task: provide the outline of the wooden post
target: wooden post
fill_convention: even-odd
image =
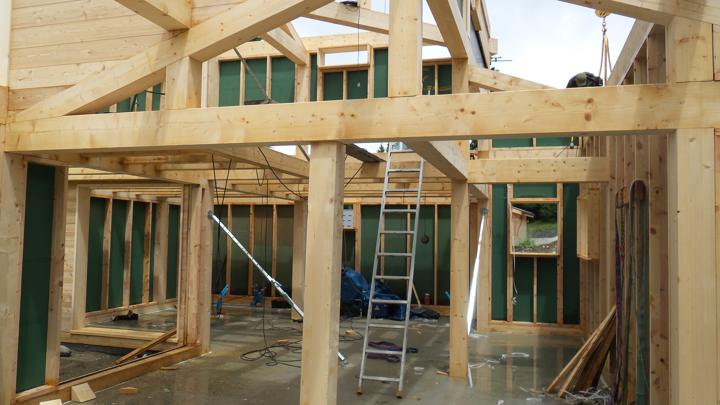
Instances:
[[[393,97],[414,96],[421,94],[422,82],[422,2],[418,0],[390,0],[389,46],[388,57],[389,63],[388,96]]]
[[[101,303],[101,309],[107,309],[108,307],[109,288],[110,260],[111,239],[112,221],[113,199],[108,199],[107,201],[104,219],[103,251],[102,272]]]
[[[66,203],[68,180],[68,169],[64,167],[55,167],[55,174],[52,237],[48,314],[48,326],[46,350],[46,363],[45,384],[50,385],[58,385],[60,381],[60,354],[62,311],[62,293],[65,251]]]
[[[306,241],[307,229],[307,201],[295,201],[294,205],[293,226],[293,252],[292,275],[292,297],[301,308],[303,307],[304,284],[305,274]],[[292,319],[298,321],[302,319],[295,311],[292,311]]]
[[[305,315],[303,331],[302,363],[300,397],[300,405],[322,405],[335,404],[337,400],[337,377],[338,365],[340,277],[342,240],[342,213],[345,145],[337,143],[313,143],[310,168],[307,230],[306,268],[304,305]]]
[[[74,275],[73,279],[74,287],[72,306],[72,329],[79,329],[85,326],[87,276],[88,256],[88,242],[89,228],[90,206],[90,189],[86,187],[77,187],[77,205],[75,223]]]
[[[671,134],[668,139],[668,223],[670,237],[668,246],[670,317],[669,337],[670,351],[670,404],[713,404],[719,401],[718,382],[718,292],[715,223],[710,219],[716,216],[714,133],[713,129],[683,129]],[[667,69],[669,82],[713,81],[712,52],[712,25],[675,17],[667,27]]]
[[[132,226],[134,211],[135,201],[129,200],[125,226],[125,232],[124,234],[125,238],[124,242],[125,246],[124,257],[123,295],[123,307],[129,307],[130,303],[131,270],[132,258]]]
[[[451,237],[450,310],[450,376],[456,378],[465,378],[467,374],[468,357],[466,312],[467,308],[469,279],[468,275],[469,267],[469,192],[468,183],[464,181],[452,181],[451,211]]]
[[[167,276],[168,237],[169,217],[169,204],[167,200],[161,200],[157,206],[158,212],[156,218],[155,236],[154,269],[153,277],[154,281],[153,285],[154,289],[153,295],[156,302],[161,303],[165,302],[167,298],[166,284]]]
[[[22,270],[24,222],[27,169],[27,162],[20,156],[0,152],[0,267],[3,281],[0,285],[0,318],[0,322],[3,326],[0,330],[0,403],[9,405],[15,398],[20,308],[20,295]],[[5,126],[0,124],[0,145],[4,150],[5,140]]]
[[[487,331],[489,326],[491,306],[491,284],[490,280],[491,270],[491,261],[492,257],[491,250],[492,246],[491,217],[488,211],[485,218],[485,226],[481,249],[479,281],[477,296],[476,330],[480,332]],[[481,210],[481,220],[483,210],[488,210],[491,208],[492,194],[488,199],[479,203]]]

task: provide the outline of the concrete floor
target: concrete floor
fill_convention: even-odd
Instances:
[[[365,383],[363,396],[356,395],[362,340],[343,339],[339,348],[348,358],[347,364],[340,367],[338,375],[338,404],[393,404],[397,403],[454,404],[556,404],[565,403],[542,395],[542,388],[552,380],[580,346],[578,338],[499,334],[473,335],[470,339],[470,356],[474,386],[470,388],[466,380],[455,380],[436,373],[448,367],[448,318],[444,317],[436,322],[413,322],[409,335],[409,343],[420,351],[408,357],[404,399],[395,398],[396,385],[371,382]],[[221,320],[212,320],[212,353],[180,364],[177,370],[153,372],[112,388],[97,393],[97,400],[85,404],[205,404],[228,403],[255,404],[292,404],[298,402],[300,374],[298,349],[278,349],[278,359],[290,365],[270,365],[270,359],[247,361],[240,359],[243,353],[263,347],[262,310],[250,308],[245,305],[226,305],[227,316]],[[301,338],[300,324],[290,322],[287,310],[267,310],[265,321],[266,339],[271,344],[281,339],[297,340]],[[368,360],[370,370],[382,370],[386,373],[395,373],[395,366],[382,360]],[[341,332],[351,328],[361,330],[365,320],[355,319],[341,323]],[[128,396],[119,395],[118,388],[127,386],[138,388],[139,394]],[[381,332],[376,339],[391,340],[399,331]]]

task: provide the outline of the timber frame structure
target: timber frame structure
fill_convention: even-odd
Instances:
[[[561,0],[637,18],[606,88],[555,89],[486,68],[496,48],[482,0],[427,0],[437,25],[423,23],[421,0],[389,0],[389,14],[371,10],[367,0],[352,8],[329,0],[92,0],[88,1],[0,0],[0,324],[0,404],[31,403],[58,396],[69,400],[70,387],[86,381],[99,390],[145,372],[209,352],[213,224],[206,218],[221,193],[227,205],[293,205],[293,293],[306,310],[300,404],[336,404],[338,309],[339,296],[343,205],[378,204],[384,168],[381,154],[361,154],[352,143],[399,141],[427,161],[424,204],[449,206],[450,376],[464,379],[468,360],[466,324],[470,260],[474,251],[480,207],[495,211],[492,196],[508,184],[558,184],[554,199],[563,204],[563,184],[578,183],[579,318],[575,325],[563,325],[562,276],[558,276],[558,307],[554,325],[540,325],[537,313],[527,322],[514,322],[510,296],[502,322],[493,315],[490,256],[482,258],[476,322],[477,330],[588,335],[615,303],[614,213],[617,195],[625,196],[633,179],[645,180],[649,190],[650,404],[714,404],[720,402],[720,245],[720,3],[716,0]],[[177,334],[159,354],[67,382],[59,382],[59,341],[97,343],[109,339],[119,347],[136,347],[159,334],[114,334],[87,326],[90,319],[113,314],[108,291],[100,291],[100,311],[86,313],[89,218],[92,197],[125,201],[117,206],[142,207],[136,233],[146,247],[140,261],[140,301],[122,292],[117,309],[178,305]],[[220,103],[220,70],[223,63],[238,60],[234,47],[247,59],[266,59],[265,90],[272,97],[272,58],[285,57],[294,65],[293,102],[249,105],[243,67],[235,105]],[[355,66],[324,66],[325,54],[362,48],[368,52],[366,95],[355,100],[346,87]],[[290,23],[301,16],[365,30],[364,34],[300,38]],[[18,385],[19,375],[28,376],[28,365],[18,361],[26,333],[43,335],[40,382]],[[439,90],[437,66],[430,96],[423,84],[423,64],[448,66],[451,72],[450,95]],[[166,233],[170,209],[177,211],[177,256],[168,255],[168,242],[147,235]],[[319,72],[341,72],[342,90],[336,100],[327,99]],[[147,271],[151,259],[160,270],[177,261],[177,297],[168,295],[163,269],[151,276]],[[374,49],[386,49],[387,84],[380,96],[373,73],[378,64]],[[444,61],[422,61],[422,44],[445,45],[452,57]],[[580,148],[536,147],[544,138],[581,137]],[[274,145],[312,146],[293,157],[271,150]],[[496,147],[496,140],[533,139],[527,148]],[[104,237],[101,262],[108,267],[110,237]],[[113,202],[101,218],[109,234]],[[490,251],[493,229],[487,229],[485,252]],[[143,93],[142,107],[125,101]],[[125,229],[135,229],[131,215],[126,215]],[[478,140],[477,151],[469,151],[468,140]],[[510,291],[513,272],[509,270],[506,288]],[[132,283],[129,269],[122,283]]]

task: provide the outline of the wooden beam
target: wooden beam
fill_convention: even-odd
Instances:
[[[163,200],[157,204],[156,227],[155,233],[154,268],[153,276],[154,280],[153,286],[154,288],[153,296],[155,301],[161,303],[165,301],[167,297],[167,270],[168,248],[169,212],[169,204],[167,200]]]
[[[185,57],[168,65],[166,72],[164,91],[165,109],[174,110],[201,106],[202,80],[202,63],[190,57]]]
[[[294,202],[293,221],[293,250],[292,273],[292,294],[293,298],[296,302],[302,308],[304,304],[304,291],[306,246],[307,224],[307,202],[303,200],[299,200]],[[302,319],[294,310],[292,313],[292,319],[298,321]]]
[[[360,29],[383,34],[389,34],[390,24],[390,16],[385,13],[364,9],[360,9],[358,17],[358,12],[355,8],[336,3],[330,3],[306,15],[305,17],[316,20],[347,26],[356,29]],[[423,23],[422,35],[423,41],[426,45],[444,45],[444,40],[437,26],[433,24]]]
[[[388,96],[393,97],[416,96],[422,93],[422,44],[421,40],[422,30],[422,2],[418,0],[390,0],[390,32],[388,58],[389,62],[388,83]]]
[[[644,44],[654,25],[653,23],[640,20],[636,20],[633,25],[615,64],[607,83],[608,86],[612,86],[621,85],[625,79],[633,64]]]
[[[678,128],[720,127],[720,82],[707,82],[549,90],[542,90],[372,99],[179,110],[125,114],[100,114],[50,118],[10,124],[6,151],[32,153],[85,151],[178,150],[194,148],[215,148],[221,145],[276,145],[318,141],[367,142],[382,141],[390,138],[401,141],[505,138],[522,136],[545,137],[575,135],[614,135],[626,132],[654,134]],[[620,114],[624,110],[634,114]]]
[[[264,169],[268,169],[272,168],[276,173],[283,173],[303,178],[308,178],[309,172],[309,165],[307,161],[283,153],[272,149],[268,147],[248,147],[244,148],[240,147],[238,148],[212,148],[213,152],[223,155],[236,161],[252,164]]]
[[[478,184],[534,183],[601,183],[610,181],[610,163],[608,158],[584,157],[577,158],[539,159],[481,159],[468,161],[468,182]]]
[[[538,83],[502,73],[498,71],[477,66],[469,66],[469,77],[470,83],[491,91],[505,91],[532,90],[551,89],[551,87]]]
[[[261,35],[261,38],[270,44],[288,58],[298,65],[306,65],[309,60],[309,55],[302,41],[297,40],[287,33],[281,28],[276,28]]]
[[[428,0],[427,3],[431,11],[444,40],[446,46],[452,58],[468,59],[473,56],[467,28],[463,20],[463,16],[456,0]]]
[[[120,4],[126,7],[143,17],[168,31],[179,30],[185,30],[191,27],[191,20],[192,6],[191,2],[180,0],[115,0]]]
[[[342,241],[343,164],[345,156],[344,145],[337,143],[313,143],[310,165],[310,183],[311,191],[308,202],[307,238],[305,286],[305,317],[303,331],[302,367],[301,371],[300,404],[335,404],[337,400],[337,380],[338,364],[340,276]]]
[[[77,205],[75,223],[75,246],[74,267],[73,282],[74,284],[72,302],[72,329],[79,329],[85,326],[87,276],[88,258],[88,247],[90,211],[90,189],[86,187],[77,187]]]
[[[51,254],[48,317],[48,325],[46,345],[46,358],[45,385],[56,385],[60,383],[60,352],[62,321],[62,309],[63,281],[65,262],[66,219],[67,205],[68,175],[67,168],[58,165],[55,169],[53,204],[53,220],[51,234]]]
[[[6,121],[9,101],[9,66],[11,38],[12,5],[12,1],[8,0],[0,1],[0,125]]]
[[[161,81],[163,77],[165,67],[186,57],[190,57],[199,61],[205,61],[229,49],[309,12],[333,0],[248,0],[223,13],[211,18],[172,38],[163,41],[139,54],[104,71],[94,74],[77,84],[17,114],[15,120],[24,120],[43,117],[82,113],[90,113],[128,97]]]
[[[463,154],[457,143],[445,141],[432,141],[428,142],[414,141],[405,142],[406,144],[436,168],[449,178],[460,180],[467,179],[469,155]]]
[[[601,9],[609,12],[663,25],[668,25],[674,16],[679,16],[698,21],[720,24],[720,4],[713,0],[559,0],[565,2],[596,9]]]
[[[451,213],[451,255],[450,278],[450,316],[451,320],[450,329],[450,360],[449,373],[452,378],[467,378],[468,368],[467,311],[469,284],[469,193],[467,181],[453,181],[452,186]]]

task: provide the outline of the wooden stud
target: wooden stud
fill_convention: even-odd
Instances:
[[[454,378],[465,378],[467,374],[468,356],[466,315],[468,296],[469,246],[469,190],[466,182],[454,181],[452,193],[451,208],[451,266],[450,279],[451,295],[450,310],[451,314],[450,321],[450,376]]]
[[[487,210],[485,221],[485,227],[482,245],[479,282],[477,297],[477,324],[476,328],[479,332],[483,332],[487,331],[491,317],[492,287],[491,289],[492,257],[492,214],[491,209],[492,203],[492,193],[488,199],[480,203],[481,210]]]
[[[345,145],[333,143],[313,143],[310,167],[310,186],[311,190],[308,202],[308,213],[307,230],[305,316],[303,331],[303,341],[308,343],[303,345],[300,396],[300,404],[335,404],[337,400],[337,389],[339,317],[340,274],[337,270],[341,267],[342,233],[343,165],[345,150]]]
[[[304,291],[306,246],[307,224],[307,201],[295,201],[293,215],[293,251],[292,274],[292,296],[295,302],[302,308],[304,301]],[[298,321],[302,319],[294,310],[292,313],[292,319]]]
[[[131,268],[132,260],[132,226],[135,202],[131,200],[127,202],[128,206],[127,215],[125,223],[125,238],[124,242],[125,250],[124,254],[123,287],[123,307],[129,307],[130,303]]]
[[[77,187],[77,205],[75,223],[75,246],[73,287],[72,314],[72,329],[79,329],[85,327],[86,296],[87,280],[88,252],[88,242],[90,211],[90,189],[85,187]]]
[[[113,199],[109,198],[106,202],[106,207],[104,215],[104,224],[103,243],[102,247],[103,251],[101,284],[102,282],[101,291],[101,309],[107,309],[108,307],[109,288],[110,260],[111,238]]]
[[[156,302],[161,303],[165,302],[167,298],[167,279],[168,245],[169,217],[169,204],[167,200],[161,200],[157,205],[157,210],[155,233],[155,242],[154,269],[153,273],[154,283],[153,281],[154,290],[153,295]]]
[[[151,229],[152,223],[153,204],[149,202],[146,206],[144,222],[144,246],[142,282],[142,297],[141,299],[143,303],[148,303],[150,295],[150,255],[152,239]]]

